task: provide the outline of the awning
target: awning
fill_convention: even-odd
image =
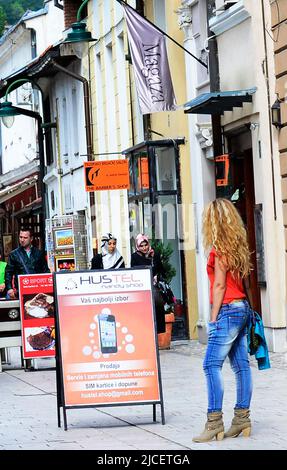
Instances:
[[[38,175],[34,175],[32,176],[24,179],[12,185],[8,186],[1,190],[0,191],[0,203],[2,203],[21,193],[31,186],[35,184],[37,184],[36,183],[38,179]]]
[[[54,67],[54,61],[58,63],[63,67],[67,67],[71,63],[76,60],[76,56],[72,55],[66,56],[60,56],[60,42],[57,44],[49,47],[38,57],[34,59],[22,68],[14,72],[9,76],[4,79],[0,79],[0,98],[4,97],[7,89],[10,84],[17,80],[24,78],[29,78],[37,80],[42,77],[52,77],[60,71]],[[15,85],[15,90],[19,85],[17,82]],[[10,90],[13,91],[14,87]]]
[[[184,105],[184,113],[201,114],[207,114],[211,115],[216,114],[222,114],[226,111],[232,111],[234,107],[242,107],[244,102],[252,102],[252,95],[256,92],[257,88],[255,87],[250,89],[230,91],[221,91],[215,92],[205,93],[192,100],[188,102]]]
[[[34,214],[41,213],[42,211],[42,199],[43,198],[39,197],[37,198],[28,204],[26,204],[23,208],[18,211],[13,213],[12,215],[15,217],[20,216],[26,214]]]

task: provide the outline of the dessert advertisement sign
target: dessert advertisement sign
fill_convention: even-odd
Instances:
[[[124,270],[72,272],[68,273],[54,273],[57,303],[57,318],[59,330],[59,349],[65,407],[146,403],[161,402],[161,391],[153,309],[151,281],[151,273],[149,269],[128,269]]]
[[[26,359],[55,356],[55,323],[54,304],[53,281],[52,274],[34,274],[30,275],[19,275],[19,287],[20,307],[23,351],[23,358]]]

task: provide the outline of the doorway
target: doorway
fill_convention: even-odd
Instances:
[[[246,227],[250,252],[251,256],[252,270],[250,275],[248,292],[254,309],[261,314],[261,303],[260,284],[258,278],[258,271],[260,252],[258,245],[258,226],[256,226],[258,207],[255,202],[254,174],[253,167],[253,157],[251,135],[250,130],[245,127],[232,132],[227,135],[229,162],[229,167],[228,186],[217,188],[217,197],[225,197],[231,200],[238,210]]]

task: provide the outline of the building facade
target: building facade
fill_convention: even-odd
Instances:
[[[287,244],[287,105],[286,101],[287,87],[287,65],[286,61],[287,53],[287,27],[286,23],[287,15],[287,7],[286,2],[280,0],[271,2],[271,23],[272,27],[275,67],[275,95],[272,96],[271,103],[274,107],[277,101],[277,109],[279,103],[279,122],[276,118],[276,113],[273,119],[273,132],[275,144],[275,150],[280,164],[281,186],[281,200],[279,203],[279,210],[283,212],[284,241],[285,259],[285,275],[283,279],[285,282],[285,292],[286,290],[286,272],[287,260],[286,256]],[[280,177],[278,179],[278,187],[279,186]],[[285,310],[286,308],[286,299],[285,301]]]
[[[278,149],[278,131],[272,124],[271,108],[276,99],[275,87],[274,44],[270,28],[271,22],[270,2],[264,0],[257,2],[242,0],[231,2],[220,0],[206,1],[183,2],[184,6],[190,6],[194,13],[205,5],[207,9],[208,37],[206,44],[209,55],[209,79],[210,93],[199,93],[186,104],[186,112],[201,119],[207,115],[211,115],[215,173],[214,186],[216,197],[228,197],[239,210],[246,225],[252,256],[253,270],[251,274],[250,292],[254,308],[262,314],[269,348],[273,351],[281,351],[286,349],[286,292],[282,198],[280,164]],[[202,181],[203,194],[210,191]],[[210,177],[210,172],[205,168],[204,172]],[[199,182],[201,174],[197,174]]]
[[[118,159],[128,159],[130,170],[130,189],[126,191],[100,191],[95,195],[97,203],[97,231],[99,235],[107,231],[112,231],[118,237],[119,245],[128,267],[131,253],[135,248],[134,241],[137,233],[145,233],[151,238],[158,239],[172,248],[171,262],[176,272],[171,284],[179,305],[184,314],[179,329],[184,330],[183,337],[197,337],[197,304],[195,266],[195,243],[191,190],[190,146],[188,136],[188,120],[181,107],[176,112],[141,115],[135,87],[133,66],[130,60],[123,9],[116,1],[90,1],[88,21],[89,28],[99,40],[90,48],[92,115],[95,160]],[[181,44],[183,36],[177,25],[177,15],[175,11],[181,6],[179,1],[147,1],[130,2],[138,11]],[[176,97],[179,105],[186,101],[184,52],[176,45],[167,39],[168,58]]]
[[[9,249],[14,248],[18,242],[18,233],[20,225],[28,225],[33,227],[38,245],[44,247],[43,226],[43,202],[44,194],[42,181],[44,160],[41,165],[38,121],[24,115],[20,115],[16,117],[14,125],[12,120],[5,125],[1,124],[1,173],[0,177],[1,185],[0,203],[2,204],[2,245],[2,255],[7,258],[8,246],[5,242],[9,241]],[[0,40],[0,61],[1,95],[3,99],[7,88],[7,79],[11,83],[18,78],[19,71],[42,54],[46,47],[57,40],[63,29],[62,13],[51,0],[46,0],[42,9],[35,12],[27,11],[18,22],[7,30]],[[30,81],[23,80],[18,85],[7,97],[13,104],[28,112],[32,111],[41,117],[42,112],[42,99],[40,90],[33,87]]]

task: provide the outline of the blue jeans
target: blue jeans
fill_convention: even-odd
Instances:
[[[237,394],[237,400],[235,408],[249,408],[252,394],[252,382],[251,373],[248,356],[247,341],[247,328],[250,312],[248,301],[244,300],[239,302],[228,304],[223,304],[218,314],[216,322],[209,322],[209,332],[207,348],[203,366],[207,382],[208,396],[208,412],[221,411],[222,407],[224,388],[222,374],[222,367],[227,355],[236,378]]]

